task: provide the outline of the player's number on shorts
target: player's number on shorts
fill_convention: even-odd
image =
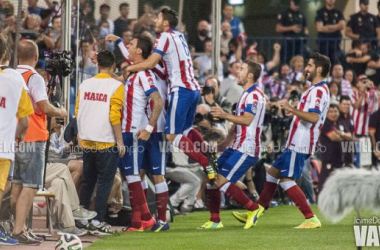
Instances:
[[[179,36],[179,38],[181,41],[187,57],[191,56],[190,55],[190,52],[184,37],[182,34]]]

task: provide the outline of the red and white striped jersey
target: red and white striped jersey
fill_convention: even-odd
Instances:
[[[325,121],[327,113],[329,108],[330,102],[330,95],[329,90],[325,81],[319,83],[312,86],[306,91],[302,95],[298,105],[297,109],[304,112],[314,112],[320,115],[319,121],[315,124],[302,120],[296,116],[294,116],[291,125],[288,139],[286,144],[288,148],[296,152],[306,154],[313,154],[320,134],[321,129]]]
[[[264,121],[266,101],[263,92],[259,89],[257,84],[244,91],[241,97],[236,108],[236,116],[242,116],[246,111],[254,115],[254,118],[250,125],[246,126],[242,125],[235,125],[235,139],[232,148],[253,157],[260,157],[260,138]]]
[[[193,69],[193,65],[189,49],[187,43],[183,34],[179,32],[175,29],[170,29],[165,32],[160,33],[156,39],[154,48],[152,53],[157,53],[161,55],[165,64],[169,77],[169,85],[171,89],[173,88],[180,87],[192,90],[200,90],[199,85],[195,79]]]
[[[167,82],[168,76],[166,68],[165,69],[164,64],[161,60],[152,70],[155,76],[156,80],[156,86],[160,94],[164,104],[164,108],[163,108],[161,113],[154,128],[153,133],[159,133],[165,131],[166,121],[166,111],[168,106],[167,101],[168,103],[168,93]],[[117,42],[119,48],[123,56],[128,64],[130,65],[133,63],[129,59],[129,53],[126,47],[121,38]],[[150,99],[146,108],[146,113],[149,119],[151,116],[153,105],[153,101]]]
[[[355,109],[353,105],[354,105],[359,98],[361,94],[358,90],[356,90],[351,93],[350,97],[351,101],[351,116],[353,120],[354,124],[354,134],[358,135],[367,136],[368,136],[369,118],[372,113],[378,110],[378,96],[376,90],[371,90],[367,92],[365,97],[360,108],[359,109]]]
[[[154,69],[152,70],[154,73],[156,77],[156,86],[161,96],[164,106],[158,119],[155,127],[154,128],[153,133],[160,133],[165,132],[166,122],[166,114],[168,106],[168,88],[166,79],[167,79],[165,71],[165,67],[159,63],[158,63]],[[146,112],[149,119],[151,118],[151,116],[153,109],[154,101],[150,99],[148,103],[147,109]]]
[[[148,123],[148,118],[145,111],[147,106],[150,94],[156,91],[158,91],[155,85],[156,81],[152,71],[148,70],[131,74],[128,78],[125,85],[125,102],[123,107],[122,116],[122,132],[130,132],[135,133],[142,129],[144,129]]]

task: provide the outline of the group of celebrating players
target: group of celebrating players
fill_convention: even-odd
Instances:
[[[86,99],[86,88],[103,89],[82,83],[77,103],[77,113],[79,136],[83,140],[95,141],[102,135],[111,139],[104,142],[115,142],[120,156],[119,168],[128,183],[132,210],[132,223],[124,232],[142,231],[149,228],[156,232],[168,230],[169,226],[166,217],[166,210],[168,199],[168,187],[164,179],[167,154],[166,142],[180,149],[191,159],[199,163],[204,169],[210,181],[206,192],[211,219],[199,229],[218,229],[223,227],[220,217],[221,191],[248,209],[246,213],[233,213],[238,220],[245,223],[244,229],[252,228],[267,208],[279,184],[306,218],[296,229],[321,227],[321,223],[312,211],[303,193],[295,182],[301,175],[305,160],[314,152],[321,128],[325,120],[329,105],[329,91],[325,80],[331,66],[329,58],[317,53],[312,55],[306,67],[307,80],[311,82],[310,88],[303,93],[297,107],[292,106],[284,99],[280,103],[287,113],[294,116],[285,150],[278,158],[267,172],[266,182],[257,204],[250,200],[235,183],[259,160],[261,147],[260,137],[264,121],[266,101],[265,95],[256,83],[261,73],[261,65],[251,60],[244,61],[241,65],[238,76],[238,83],[244,90],[237,105],[236,114],[229,114],[217,105],[212,107],[211,112],[212,116],[224,119],[234,124],[234,143],[216,160],[212,150],[200,146],[207,145],[198,131],[192,127],[196,108],[200,95],[200,88],[194,77],[193,68],[190,52],[183,34],[174,28],[178,25],[177,12],[164,8],[158,14],[155,25],[158,36],[154,46],[150,37],[143,35],[136,35],[129,45],[125,46],[120,38],[114,35],[107,36],[106,41],[117,43],[129,65],[122,70],[125,82],[124,99],[122,106],[120,127],[109,125],[108,131],[101,123],[96,124],[89,113],[96,117],[103,108],[96,105],[86,106],[91,100]],[[146,173],[150,173],[156,188],[157,222],[151,215],[146,201],[147,185],[144,179]],[[105,64],[107,52],[99,52],[98,57],[98,65],[101,73],[103,67],[113,69],[115,63]],[[108,95],[116,96],[121,86],[115,83],[113,87],[107,87]],[[98,75],[94,78],[110,77]]]

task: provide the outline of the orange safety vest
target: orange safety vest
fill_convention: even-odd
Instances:
[[[24,140],[25,142],[29,142],[44,141],[48,140],[49,134],[48,130],[47,129],[47,118],[45,114],[41,111],[37,110],[36,112],[36,109],[34,114],[30,115],[30,122]],[[27,86],[28,86],[29,82],[31,76],[35,74],[32,70],[25,71],[27,72],[22,73],[22,76]],[[33,101],[32,97],[31,98]]]

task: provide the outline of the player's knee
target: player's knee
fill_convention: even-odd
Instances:
[[[167,140],[171,142],[173,142],[175,139],[177,135],[175,134],[167,134],[166,137]]]

